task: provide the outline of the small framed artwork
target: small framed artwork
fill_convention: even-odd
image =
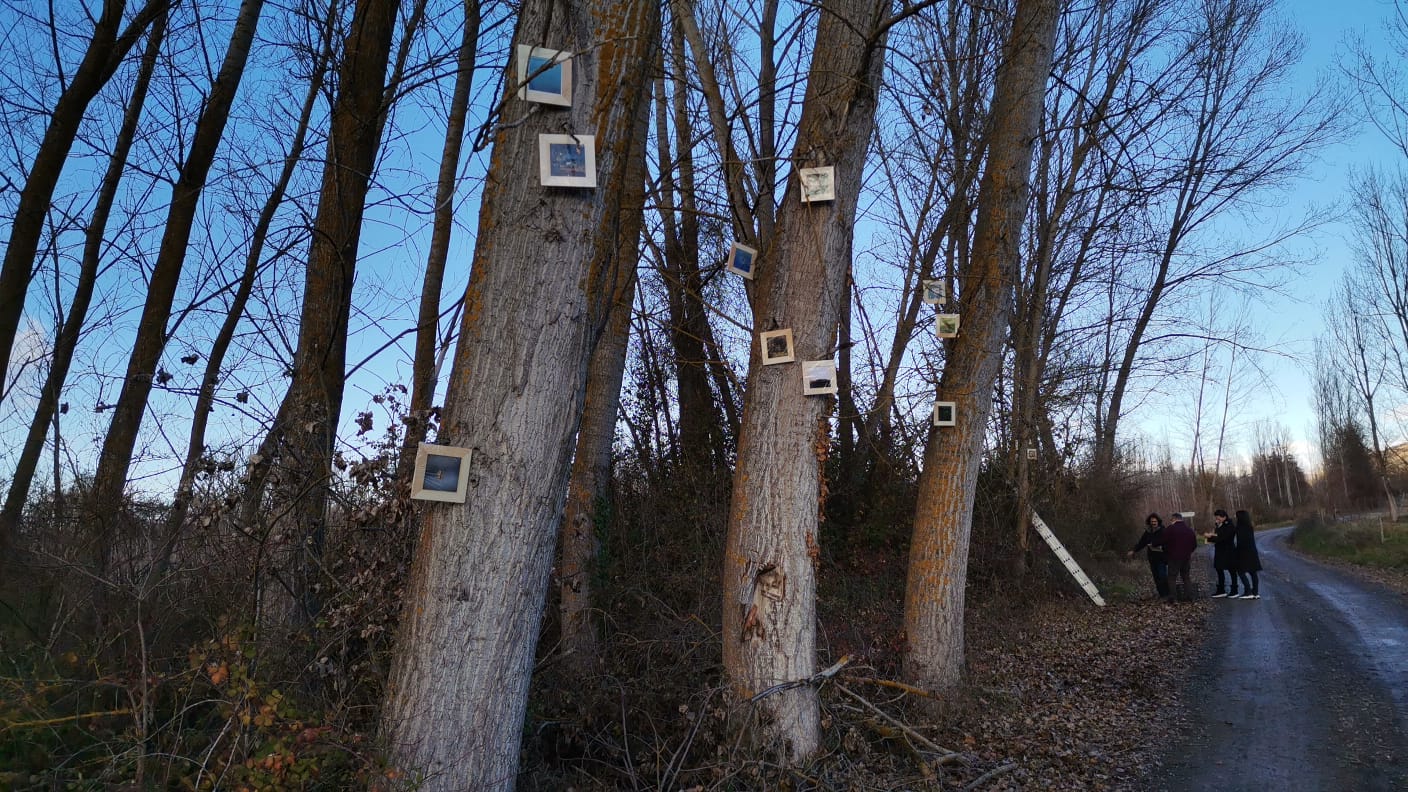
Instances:
[[[727,271],[734,273],[751,280],[753,276],[753,270],[757,252],[754,248],[733,241],[727,261]]]
[[[444,502],[464,503],[466,499],[471,450],[467,448],[420,443],[417,452],[412,482],[411,497],[415,499]]]
[[[540,183],[545,186],[580,187],[594,188],[596,184],[596,167],[593,135],[539,134]]]
[[[791,329],[768,331],[760,334],[760,343],[762,354],[762,365],[770,365],[795,361],[793,345],[793,335]]]
[[[834,165],[814,168],[803,168],[799,170],[799,176],[801,187],[801,197],[803,203],[829,202],[835,200]]]
[[[953,402],[947,402],[942,401],[934,403],[933,417],[932,422],[934,426],[956,426],[956,404]]]
[[[1038,450],[1033,447],[1027,447],[1025,450],[1026,455],[1026,459],[1030,461],[1036,461],[1038,458]]]
[[[517,74],[519,82],[518,95],[520,99],[539,103],[571,107],[572,82],[571,53],[524,45],[517,45]]]
[[[936,321],[936,333],[939,338],[955,338],[959,335],[960,319],[960,314],[938,314]]]
[[[834,360],[803,361],[802,365],[803,395],[817,395],[834,394],[838,393],[837,380],[837,368]]]
[[[924,304],[933,305],[941,305],[947,300],[947,292],[945,280],[940,279],[924,279],[921,281],[922,293],[922,300]]]

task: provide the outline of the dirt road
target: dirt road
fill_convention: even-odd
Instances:
[[[1182,742],[1169,752],[1152,785],[1155,789],[1231,792],[1238,790],[1408,790],[1408,598],[1295,555],[1284,544],[1290,528],[1258,533],[1258,545],[1263,563],[1260,600],[1216,600],[1209,646],[1187,685],[1189,719]]]

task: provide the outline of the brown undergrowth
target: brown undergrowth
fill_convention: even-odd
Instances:
[[[819,790],[1138,790],[1180,724],[1179,692],[1191,673],[1210,608],[1207,600],[1170,606],[1145,598],[1143,564],[1107,562],[1095,576],[1110,604],[1098,608],[1044,566],[1025,586],[1010,585],[1000,598],[971,587],[967,630],[968,684],[959,698],[935,702],[898,686],[904,570],[899,557],[883,553],[834,565],[819,592],[821,666],[849,657],[846,667],[820,685],[825,743],[819,756],[805,767],[790,768],[750,758],[728,725],[723,699],[716,603],[708,586],[700,586],[700,597],[681,609],[681,586],[670,604],[639,589],[617,599],[603,674],[586,678],[570,659],[546,654],[540,663],[525,743],[520,789]]]

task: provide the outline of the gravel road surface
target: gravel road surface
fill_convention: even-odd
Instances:
[[[1260,600],[1216,600],[1208,648],[1187,681],[1188,722],[1180,742],[1172,746],[1152,783],[1154,789],[1234,792],[1238,790],[1337,791],[1408,790],[1408,597],[1300,557],[1284,545],[1291,528],[1257,533],[1262,566]],[[1194,562],[1209,563],[1208,556],[1200,553]]]

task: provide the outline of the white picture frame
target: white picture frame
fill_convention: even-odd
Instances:
[[[523,100],[544,104],[570,107],[572,103],[572,53],[525,45],[516,45],[517,61],[518,97]]]
[[[923,304],[932,305],[942,305],[947,299],[947,287],[946,282],[942,279],[922,279],[921,284],[921,296]]]
[[[539,134],[540,185],[546,186],[595,188],[597,184],[594,135]]]
[[[793,343],[793,335],[791,329],[781,329],[783,330],[765,331],[759,335],[762,365],[772,365],[796,361]]]
[[[802,362],[801,369],[804,396],[838,394],[837,366],[834,360],[811,360]]]
[[[735,241],[731,245],[726,265],[727,271],[741,276],[752,281],[757,259],[757,250],[748,246]]]
[[[835,201],[835,179],[834,166],[824,166],[812,168],[803,168],[798,170],[801,199],[804,204]]]
[[[441,502],[465,503],[467,495],[468,479],[472,450],[467,448],[420,443],[417,450],[410,497],[414,499]]]
[[[1026,459],[1029,461],[1038,461],[1038,449],[1034,447],[1027,447],[1025,450]]]
[[[956,403],[949,401],[936,401],[934,405],[932,422],[935,427],[956,426]]]
[[[936,316],[935,330],[937,337],[941,339],[948,339],[955,338],[959,335],[960,325],[960,315],[955,313],[941,313]]]

